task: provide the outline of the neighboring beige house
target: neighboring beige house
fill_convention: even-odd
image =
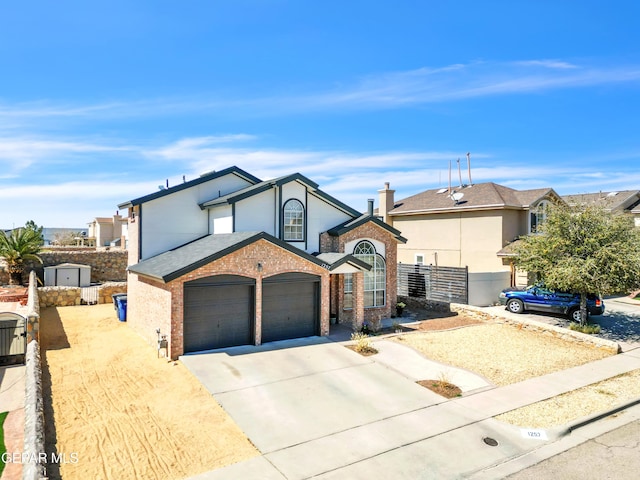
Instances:
[[[94,244],[98,247],[104,247],[127,248],[126,241],[127,237],[128,219],[117,214],[112,217],[96,217],[89,225],[87,238],[83,241],[89,244]]]
[[[561,197],[551,188],[527,190],[517,190],[490,182],[477,184],[428,190],[404,199],[396,201],[388,183],[379,192],[379,213],[385,222],[401,232],[408,242],[398,245],[398,260],[403,263],[458,267],[468,267],[470,273],[495,274],[484,278],[496,278],[506,286],[527,283],[526,276],[518,278],[507,247],[520,236],[535,232],[537,227],[545,219],[547,206],[551,202],[562,202]]]
[[[627,213],[633,216],[636,226],[640,226],[640,190],[626,190],[618,191],[579,194],[563,196],[563,200],[570,205],[592,205],[596,204],[608,211],[613,212]]]

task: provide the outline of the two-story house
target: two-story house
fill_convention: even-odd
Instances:
[[[398,259],[400,263],[458,267],[469,267],[469,303],[480,305],[493,303],[500,289],[512,285],[527,283],[526,273],[516,271],[508,246],[520,236],[535,232],[539,224],[545,220],[547,206],[552,202],[562,202],[560,196],[551,188],[517,190],[491,182],[428,190],[397,201],[388,183],[379,192],[379,213],[388,224],[401,231],[408,242],[398,246]]]
[[[364,320],[375,322],[389,315],[396,302],[397,244],[405,241],[398,231],[373,215],[373,200],[367,212],[363,214],[322,191],[316,183],[297,173],[264,182],[238,167],[230,167],[121,204],[119,208],[128,210],[128,323],[152,343],[161,335],[167,335],[171,358],[188,352],[316,335],[328,335],[331,317],[360,326]]]

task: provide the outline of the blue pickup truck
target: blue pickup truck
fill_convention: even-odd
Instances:
[[[573,322],[580,322],[580,294],[563,292],[558,292],[550,290],[541,285],[535,285],[524,288],[520,288],[514,287],[503,290],[499,295],[500,304],[505,305],[510,312],[518,314],[528,310],[560,314],[567,315]],[[604,313],[605,307],[604,303],[600,297],[594,294],[590,294],[587,298],[587,307],[588,315],[600,315]]]

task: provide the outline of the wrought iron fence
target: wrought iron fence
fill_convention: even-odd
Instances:
[[[412,265],[399,263],[398,268],[398,295],[441,302],[468,304],[468,268],[444,267],[429,265]]]

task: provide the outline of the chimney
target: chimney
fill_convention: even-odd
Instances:
[[[387,213],[394,208],[394,198],[395,190],[391,190],[389,181],[384,183],[384,188],[378,191],[379,195],[379,216],[382,216],[383,221],[393,227],[393,222],[392,218]]]
[[[368,199],[368,216],[372,217],[374,212],[374,199]]]

